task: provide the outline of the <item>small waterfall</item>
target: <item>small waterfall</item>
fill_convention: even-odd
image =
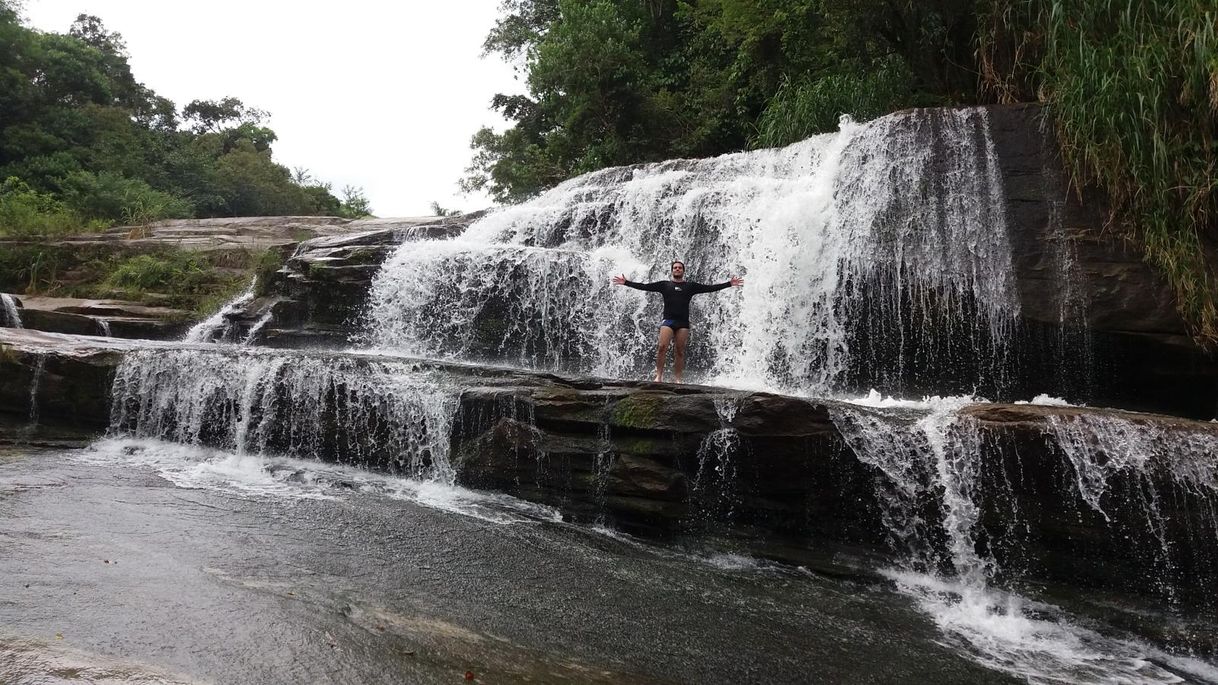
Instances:
[[[100,332],[103,337],[112,337],[110,322],[106,319],[102,318],[96,318],[95,321],[97,322]]]
[[[960,412],[974,398],[933,398],[921,403],[893,402],[881,409],[838,404],[831,409],[833,420],[857,458],[875,468],[875,484],[882,518],[894,550],[900,554],[904,568],[891,574],[899,587],[919,601],[941,627],[979,661],[1035,682],[1179,682],[1177,675],[1144,658],[1143,648],[1107,638],[1068,622],[1057,609],[1002,590],[1004,583],[1020,578],[1018,563],[1002,564],[1022,542],[1020,519],[1053,502],[1016,497],[1021,469],[1050,469],[1046,463],[1003,465],[999,444],[987,439],[979,421]],[[1161,585],[1186,581],[1185,572],[1212,578],[1213,550],[1218,543],[1217,437],[1213,432],[1157,430],[1128,417],[1084,414],[1067,419],[1050,418],[1044,430],[1047,438],[1058,447],[1067,474],[1053,500],[1074,499],[1112,524],[1107,536],[1130,556],[1149,552],[1161,561],[1151,575],[1162,573]],[[1175,593],[1165,586],[1163,594],[1170,600]],[[1111,509],[1122,507],[1120,522]]]
[[[831,418],[858,459],[877,469],[876,486],[882,517],[891,546],[918,572],[951,574],[972,583],[984,583],[989,574],[989,561],[976,555],[974,535],[978,512],[976,497],[980,450],[974,423],[957,421],[959,409],[973,401],[973,397],[933,398],[920,407],[898,407],[882,411],[858,408],[850,405],[833,405]]]
[[[29,403],[30,407],[27,422],[27,430],[32,430],[38,426],[39,420],[39,400],[38,396],[43,376],[45,372],[45,366],[48,355],[40,353],[36,356],[36,360],[30,383],[29,398]]]
[[[0,327],[23,328],[20,312],[14,297],[8,294],[0,293]]]
[[[111,432],[188,444],[215,446],[242,454],[275,454],[387,468],[396,472],[453,483],[455,475],[448,456],[451,422],[457,407],[457,389],[408,363],[345,357],[325,357],[271,352],[151,349],[128,353],[117,371],[112,392]]]
[[[606,495],[608,488],[615,457],[612,447],[611,430],[608,422],[603,422],[598,428],[597,434],[598,444],[598,450],[595,458],[593,479],[594,499],[597,511],[596,525],[604,525],[606,521]]]
[[[684,258],[694,281],[715,282],[744,273],[748,285],[695,299],[695,342],[690,361],[704,382],[802,393],[827,392],[862,385],[897,389],[908,382],[924,385],[941,380],[967,388],[1000,382],[1007,347],[1019,310],[1007,240],[1002,185],[984,109],[897,113],[863,125],[844,120],[841,129],[785,148],[602,170],[572,179],[530,202],[500,210],[473,224],[459,240],[413,242],[400,248],[385,264],[372,285],[367,343],[419,355],[504,361],[527,367],[586,372],[609,377],[644,377],[655,346],[659,299],[609,283],[619,271],[638,282],[666,278],[671,259]]]
[[[734,516],[739,497],[737,472],[740,453],[743,447],[739,434],[732,424],[739,407],[739,400],[734,398],[715,398],[714,403],[721,427],[705,436],[700,445],[696,456],[698,467],[693,480],[691,498],[696,518],[703,523],[716,519],[730,522]]]
[[[205,342],[230,339],[232,332],[232,324],[229,317],[253,300],[256,279],[251,281],[247,289],[235,298],[227,303],[216,312],[188,330],[182,341],[190,343]]]
[[[1047,431],[1069,465],[1072,489],[1080,502],[1095,513],[1129,545],[1129,554],[1150,556],[1155,586],[1170,603],[1178,602],[1177,588],[1203,574],[1214,576],[1212,566],[1218,559],[1213,550],[1218,549],[1218,434],[1179,427],[1168,429],[1125,416],[1086,414],[1071,417],[1049,416]]]
[[[273,310],[269,309],[260,316],[260,317],[251,327],[241,342],[242,345],[250,345],[256,340],[257,336],[266,325],[273,317]]]

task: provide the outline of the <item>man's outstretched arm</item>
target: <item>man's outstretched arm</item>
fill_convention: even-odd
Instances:
[[[700,293],[713,292],[725,289],[729,287],[742,287],[744,284],[744,280],[736,276],[731,276],[729,281],[710,285],[698,283],[690,283],[695,294]]]
[[[636,289],[645,291],[662,292],[665,281],[658,281],[644,284],[627,280],[623,275],[619,275],[612,278],[612,283],[616,285],[622,285]]]

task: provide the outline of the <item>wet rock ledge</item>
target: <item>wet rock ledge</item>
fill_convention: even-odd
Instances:
[[[902,429],[916,426],[919,416],[885,416],[892,444],[877,453],[865,454],[851,428],[879,415],[872,410],[831,402],[717,388],[560,377],[542,373],[339,352],[290,351],[128,341],[5,329],[0,330],[0,412],[10,424],[68,425],[101,434],[110,422],[110,384],[125,354],[170,355],[193,349],[211,356],[219,369],[256,358],[283,361],[280,371],[311,362],[348,369],[349,375],[320,394],[301,421],[318,432],[316,458],[351,461],[348,444],[363,437],[356,465],[397,472],[410,470],[385,444],[340,421],[355,406],[377,406],[380,396],[360,404],[377,386],[355,383],[361,373],[395,363],[402,372],[435,371],[460,390],[448,451],[459,482],[556,506],[569,517],[652,535],[710,535],[767,556],[811,565],[876,555],[909,559],[922,566],[951,566],[943,539],[901,537],[884,520],[892,517],[896,485],[913,488],[912,514],[930,531],[950,515],[934,478],[933,446],[917,446],[916,431],[903,443]],[[1168,587],[1175,603],[1197,599],[1197,610],[1218,616],[1206,589],[1218,582],[1216,473],[1218,424],[1154,415],[1072,407],[978,404],[960,411],[970,442],[952,449],[981,455],[970,475],[977,512],[974,538],[979,551],[998,560],[1013,582],[1093,588],[1161,597]],[[905,481],[894,484],[880,460],[901,453]],[[292,393],[289,382],[271,391]]]

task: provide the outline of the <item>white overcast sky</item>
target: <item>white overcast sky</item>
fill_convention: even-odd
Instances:
[[[274,146],[274,159],[290,168],[305,167],[339,191],[346,184],[363,187],[375,214],[382,217],[428,215],[431,201],[468,211],[491,205],[485,196],[461,196],[456,185],[470,159],[469,138],[485,124],[502,131],[503,121],[488,105],[495,92],[524,92],[511,67],[496,56],[481,58],[481,44],[497,15],[499,0],[462,0],[458,2],[390,2],[367,0],[321,3],[256,0],[211,0],[202,4],[158,0],[24,0],[25,23],[40,30],[65,33],[78,13],[94,14],[125,39],[136,79],[181,107],[191,100],[232,96],[271,113],[270,125],[279,136]]]

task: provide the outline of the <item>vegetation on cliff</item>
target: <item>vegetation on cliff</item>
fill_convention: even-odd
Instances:
[[[503,0],[501,17],[486,39],[485,50],[518,65],[528,89],[525,95],[496,95],[492,104],[512,123],[504,132],[482,129],[472,139],[475,157],[463,184],[468,189],[487,189],[498,201],[520,201],[577,174],[603,167],[787,144],[816,133],[835,130],[841,113],[862,119],[913,106],[1039,101],[1047,103],[1076,184],[1097,184],[1111,197],[1116,224],[1138,238],[1149,262],[1163,271],[1176,289],[1182,311],[1201,337],[1218,340],[1217,286],[1205,245],[1218,245],[1216,135],[1218,128],[1218,12],[1204,0],[1143,0],[1129,4],[1079,0],[930,0],[923,2],[869,0],[841,3],[813,0]]]
[[[1133,230],[1149,261],[1168,277],[1175,289],[1182,312],[1204,339],[1218,340],[1218,286],[1212,250],[1218,243],[1218,88],[1218,6],[1204,0],[1143,0],[1131,3],[1089,2],[1082,0],[1029,0],[996,4],[985,22],[991,29],[980,39],[982,80],[987,98],[1004,102],[1038,100],[1049,102],[1065,156],[1077,182],[1098,184],[1110,198],[1116,221]]]
[[[0,235],[23,237],[69,233],[121,224],[140,224],[160,219],[298,214],[365,215],[371,210],[358,189],[347,188],[343,200],[303,170],[292,171],[273,161],[271,147],[277,136],[265,123],[266,113],[231,97],[216,101],[196,100],[181,107],[134,80],[121,34],[108,31],[97,17],[80,15],[66,34],[44,33],[22,25],[15,0],[0,0]]]

